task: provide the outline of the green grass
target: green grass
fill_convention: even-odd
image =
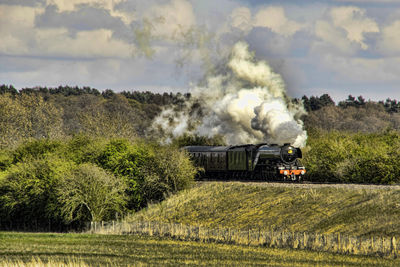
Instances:
[[[126,235],[100,235],[78,234],[22,233],[0,232],[0,266],[7,266],[12,265],[20,267],[22,262],[42,262],[46,264],[49,260],[53,266],[57,263],[76,263],[68,266],[77,266],[77,262],[83,264],[98,266],[139,266],[143,265],[166,266],[189,265],[197,266],[201,265],[208,266],[232,265],[239,266],[257,265],[276,266],[392,266],[400,264],[400,259],[388,259],[372,257],[341,255],[295,250],[265,248],[209,243],[180,241],[150,237]]]
[[[292,187],[285,185],[272,186],[263,184],[249,184],[236,182],[224,183],[212,182],[202,184],[173,196],[158,204],[151,205],[146,209],[127,218],[127,221],[151,221],[167,223],[181,223],[189,225],[198,225],[213,228],[256,229],[266,230],[271,229],[293,232],[330,233],[340,232],[352,236],[400,236],[400,188],[375,188],[371,189],[364,187],[328,187],[312,188]]]

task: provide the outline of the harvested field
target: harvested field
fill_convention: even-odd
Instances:
[[[400,264],[399,259],[390,259],[374,257],[345,255],[285,249],[279,249],[208,243],[181,241],[151,237],[126,235],[114,235],[34,233],[10,233],[0,232],[0,266],[33,266],[37,267],[52,266],[178,266],[301,266],[392,266]]]

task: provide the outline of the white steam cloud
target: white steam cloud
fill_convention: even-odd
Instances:
[[[307,134],[299,117],[305,113],[302,103],[294,104],[287,95],[282,77],[273,71],[266,61],[256,61],[253,53],[249,52],[247,43],[237,42],[234,46],[226,63],[218,68],[216,72],[206,78],[203,84],[192,88],[190,100],[185,102],[184,106],[166,109],[153,121],[153,127],[163,132],[167,140],[174,137],[178,137],[184,134],[194,134],[211,137],[218,134],[223,136],[229,144],[263,143],[262,142],[281,144],[290,143],[295,146],[304,147],[306,143]]]

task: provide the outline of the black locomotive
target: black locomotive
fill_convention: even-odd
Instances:
[[[196,165],[204,168],[204,172],[201,177],[216,179],[240,179],[263,180],[284,180],[301,181],[303,176],[306,172],[305,167],[301,165],[298,159],[302,157],[302,153],[300,148],[296,148],[288,144],[281,146],[273,144],[256,144],[258,145],[248,144],[249,145],[231,146],[186,146],[184,148],[190,155]]]

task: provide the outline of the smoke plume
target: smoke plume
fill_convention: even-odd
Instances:
[[[301,115],[305,113],[302,103],[296,104],[292,102],[286,93],[284,82],[281,76],[273,71],[266,61],[256,61],[253,53],[249,52],[247,43],[239,42],[234,45],[230,54],[225,63],[216,67],[214,73],[206,77],[204,81],[190,90],[191,96],[190,100],[185,102],[183,106],[165,109],[153,122],[153,127],[161,131],[166,138],[166,142],[172,138],[187,134],[194,134],[211,137],[218,134],[224,136],[228,144],[262,143],[262,142],[279,144],[290,143],[295,146],[304,147],[307,139],[307,134],[300,119]]]

